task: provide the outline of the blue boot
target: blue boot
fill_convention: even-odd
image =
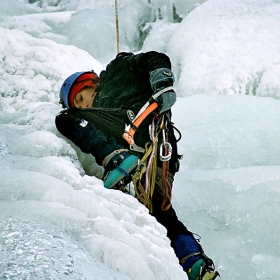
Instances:
[[[125,150],[121,149],[123,150],[117,150],[112,153],[105,158],[104,161],[105,172],[104,173],[104,185],[105,187],[110,189],[115,187],[122,179],[125,179],[125,183],[127,184],[131,181],[131,177],[129,173],[135,169],[137,167],[138,163],[138,159],[139,158],[134,155],[132,155]]]
[[[186,272],[190,280],[214,280],[220,274],[214,270],[214,266],[213,261],[204,254],[201,246],[196,240],[191,233],[188,235],[179,235],[175,241],[173,246],[175,253],[179,260],[180,264],[185,272]]]

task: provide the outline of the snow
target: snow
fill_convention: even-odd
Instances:
[[[73,72],[94,69],[98,74],[116,54],[114,1],[43,0],[39,1],[15,0],[0,0],[1,67],[0,92],[0,243],[1,252],[0,278],[7,279],[176,279],[186,279],[166,236],[166,231],[133,196],[104,189],[101,179],[102,168],[97,166],[93,157],[84,154],[56,131],[54,117],[61,109],[58,103],[59,90],[63,80]],[[161,0],[119,0],[119,13],[121,50],[137,52],[151,50],[165,51],[171,58],[176,79],[175,87],[179,98],[173,109],[174,122],[183,135],[178,150],[184,155],[180,171],[175,177],[173,203],[178,215],[188,228],[199,235],[206,253],[212,258],[223,279],[278,279],[277,265],[280,261],[279,253],[280,247],[279,225],[280,179],[280,44],[280,0],[226,0],[191,1],[173,0],[166,3]],[[173,22],[170,10],[173,2],[178,18]]]

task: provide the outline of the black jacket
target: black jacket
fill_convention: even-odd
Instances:
[[[117,55],[115,59],[110,62],[106,68],[106,70],[101,72],[100,77],[100,90],[94,100],[93,107],[112,108],[121,108],[127,110],[132,110],[136,116],[138,112],[154,93],[151,87],[150,80],[150,72],[159,68],[166,68],[171,70],[171,63],[169,57],[163,53],[160,53],[153,51],[148,52],[135,55],[131,53],[121,53]],[[149,140],[148,128],[151,123],[153,115],[152,113],[141,125],[135,135],[135,141],[137,145],[144,147],[145,143]],[[171,142],[173,149],[173,155],[171,163],[171,171],[174,171],[172,167],[177,161],[177,145],[172,125],[169,123],[169,141]],[[122,123],[128,123],[128,119],[124,119]]]
[[[101,72],[100,77],[100,92],[95,98],[93,105],[93,107],[118,108],[132,109],[136,115],[139,110],[153,94],[149,79],[149,73],[158,68],[167,68],[171,70],[171,63],[169,57],[162,53],[152,51],[150,52],[134,55],[131,53],[120,53],[106,68],[106,70]]]

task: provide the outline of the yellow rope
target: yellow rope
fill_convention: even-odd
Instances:
[[[136,196],[140,202],[148,208],[151,214],[153,212],[152,203],[152,197],[154,192],[156,180],[157,157],[157,151],[158,135],[160,130],[158,130],[155,136],[154,143],[151,141],[146,144],[145,148],[146,150],[144,155],[140,161],[140,163],[138,167],[133,175],[133,180],[135,191]],[[145,174],[147,171],[147,164],[149,160],[150,156],[153,156],[150,170],[148,176],[148,191],[145,190]],[[154,144],[154,154],[152,155],[153,146]]]
[[[145,190],[145,187],[143,187],[143,183],[146,181],[143,182],[143,175],[144,177],[147,170],[147,162],[151,153],[152,149],[152,145],[148,145],[147,143],[146,147],[146,151],[143,157],[141,158],[140,163],[133,176],[133,180],[135,191],[136,196],[140,202],[144,204],[148,209],[149,207],[149,197]]]

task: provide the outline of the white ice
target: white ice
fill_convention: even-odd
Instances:
[[[0,279],[134,279],[164,279],[168,280],[187,279],[179,264],[166,236],[166,231],[134,197],[104,188],[100,179],[102,168],[97,166],[93,157],[84,154],[56,131],[54,117],[61,109],[58,103],[59,90],[63,80],[73,72],[93,69],[99,73],[115,56],[117,51],[114,1],[80,0],[42,0],[38,1],[16,0],[0,0],[0,51],[1,55],[0,104]],[[201,243],[206,252],[214,261],[223,279],[234,280],[278,279],[278,271],[280,244],[279,226],[280,220],[280,144],[280,0],[274,0],[183,0],[164,1],[160,0],[121,0],[118,5],[121,50],[136,52],[155,50],[165,52],[170,56],[176,78],[175,88],[179,98],[173,109],[173,118],[182,135],[178,151],[184,155],[180,171],[175,177],[173,203],[178,215],[190,230],[201,236]],[[173,17],[173,5],[177,13]]]

